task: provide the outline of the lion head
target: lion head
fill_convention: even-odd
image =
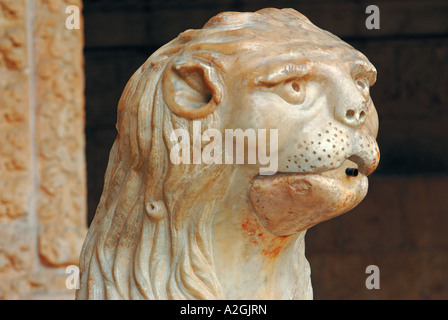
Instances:
[[[304,233],[309,227],[350,210],[363,199],[367,191],[367,176],[376,169],[379,159],[379,151],[375,140],[378,128],[377,115],[369,94],[369,88],[376,80],[376,71],[366,57],[335,36],[314,26],[306,17],[291,9],[265,9],[254,13],[225,12],[215,16],[201,30],[188,30],[158,50],[140,67],[127,84],[118,106],[117,137],[111,151],[102,197],[81,253],[81,287],[76,294],[78,299],[255,299],[311,298],[310,269],[304,255]],[[278,129],[277,144],[267,146],[278,155],[277,173],[261,176],[259,163],[229,164],[211,163],[175,164],[170,161],[170,152],[178,142],[170,138],[173,130],[180,129],[193,133],[194,121],[200,121],[201,130],[214,129],[220,132],[230,129]],[[345,175],[346,168],[358,169],[358,176]],[[199,148],[204,149],[210,141],[203,140]]]

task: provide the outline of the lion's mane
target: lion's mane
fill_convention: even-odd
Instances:
[[[221,74],[223,81],[227,67],[233,59],[255,43],[267,45],[275,36],[269,27],[301,28],[306,36],[296,39],[316,49],[312,41],[313,33],[326,33],[310,23],[308,19],[294,10],[265,9],[254,13],[224,13],[212,18],[201,30],[188,30],[155,52],[136,72],[127,84],[118,105],[117,136],[110,153],[103,191],[94,219],[90,227],[80,258],[81,287],[77,292],[77,299],[225,299],[220,283],[214,274],[211,226],[213,216],[225,196],[234,172],[232,165],[173,165],[169,159],[169,152],[174,144],[169,138],[172,130],[182,128],[192,132],[192,120],[174,114],[167,105],[163,95],[161,78],[168,65],[177,59],[187,59],[191,57],[207,62]],[[223,122],[212,112],[200,120],[205,128],[219,128]],[[328,39],[341,46],[339,39],[328,33]]]

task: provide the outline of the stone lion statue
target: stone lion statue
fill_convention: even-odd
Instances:
[[[251,13],[224,12],[214,17],[200,30],[187,30],[154,53],[131,78],[118,104],[117,138],[111,150],[102,196],[82,250],[80,261],[81,285],[77,293],[77,299],[312,299],[310,269],[304,253],[304,234],[309,227],[352,209],[366,196],[368,184],[367,178],[378,166],[379,152],[376,141],[378,118],[368,90],[376,81],[376,70],[365,56],[335,36],[315,26],[303,15],[292,9],[266,9]],[[169,153],[177,143],[171,137],[173,130],[180,129],[192,133],[194,123],[200,123],[201,130],[213,129],[223,133],[228,128],[278,130],[277,144],[268,145],[278,156],[277,172],[261,175],[259,163],[172,163]],[[203,139],[199,147],[202,151],[211,140]]]

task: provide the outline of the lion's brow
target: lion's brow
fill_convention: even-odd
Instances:
[[[370,86],[374,84],[376,80],[376,70],[374,66],[367,62],[362,60],[356,60],[355,62],[354,60],[351,70],[351,74],[353,78],[356,78],[360,76],[366,76],[370,83]]]
[[[284,64],[280,66],[271,68],[267,74],[259,76],[255,80],[256,83],[267,84],[275,84],[287,80],[293,76],[298,77],[302,77],[306,75],[311,69],[309,63],[302,63],[298,64],[294,63],[287,63],[289,64]]]

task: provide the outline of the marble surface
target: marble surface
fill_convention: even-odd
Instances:
[[[376,70],[365,56],[335,36],[315,26],[304,16],[292,9],[265,9],[254,13],[225,12],[213,17],[201,30],[188,30],[155,52],[128,82],[118,105],[117,137],[110,154],[103,193],[81,254],[81,287],[77,293],[77,299],[312,299],[310,268],[305,256],[304,236],[308,228],[352,209],[367,195],[368,177],[379,163],[379,151],[376,141],[378,118],[368,90],[376,81]],[[247,134],[247,140],[227,139],[228,130]],[[248,153],[238,154],[239,145]]]

